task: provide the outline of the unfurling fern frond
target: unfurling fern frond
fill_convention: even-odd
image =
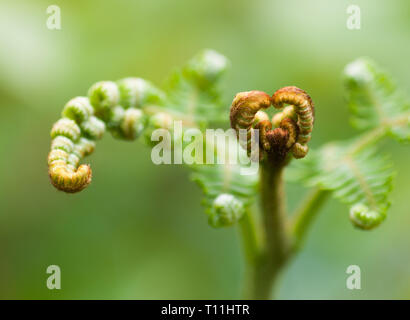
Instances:
[[[297,139],[292,146],[292,153],[296,159],[303,158],[307,155],[308,151],[307,143],[310,141],[313,128],[314,118],[314,105],[310,96],[303,90],[293,86],[282,88],[276,91],[272,98],[272,103],[275,108],[281,109],[286,104],[291,104],[290,108],[283,111],[284,120],[287,116],[291,120],[296,114],[298,118],[298,131]]]
[[[80,163],[82,159],[93,152],[97,141],[107,130],[116,138],[133,141],[141,135],[148,146],[152,147],[151,158],[154,164],[171,163],[184,164],[191,172],[191,178],[202,188],[209,225],[216,228],[231,226],[239,222],[246,258],[249,265],[249,298],[267,298],[281,270],[299,249],[314,218],[329,194],[350,206],[350,220],[358,229],[369,230],[375,228],[386,218],[394,173],[389,159],[379,153],[377,144],[381,138],[390,135],[400,141],[410,141],[410,104],[397,89],[388,76],[367,59],[358,59],[344,69],[348,101],[353,114],[353,122],[356,128],[368,131],[351,141],[330,143],[315,151],[308,147],[315,121],[315,106],[307,92],[294,86],[283,87],[272,95],[256,90],[241,92],[234,96],[230,110],[231,130],[211,129],[213,124],[227,118],[228,108],[223,109],[220,99],[219,81],[228,64],[227,59],[214,51],[206,50],[195,57],[169,79],[165,90],[161,91],[148,81],[138,78],[127,78],[117,81],[100,81],[89,89],[87,97],[78,97],[69,101],[64,108],[61,117],[53,126],[51,132],[51,150],[48,157],[48,166],[51,182],[57,189],[72,193],[82,190],[91,182],[92,171],[89,165]],[[296,211],[290,222],[286,213],[283,172],[286,167],[286,178],[303,182],[315,189]],[[260,202],[260,212],[254,212],[253,203],[258,195]],[[265,110],[272,106],[280,110],[273,115]]]
[[[264,92],[255,90],[237,93],[233,100],[230,111],[230,119],[231,127],[236,131],[242,146],[247,150],[248,154],[252,154],[252,141],[255,137],[255,133],[258,132],[260,145],[263,151],[266,151],[269,161],[280,163],[284,161],[289,151],[297,159],[305,157],[309,151],[307,144],[310,140],[314,121],[314,107],[313,102],[309,95],[303,90],[294,86],[288,86],[277,90],[271,97]],[[273,117],[272,122],[267,119],[267,114],[263,111],[272,105],[278,109],[285,109]],[[240,138],[240,130],[246,132],[246,139]],[[261,151],[258,159],[253,159],[254,161],[263,159],[264,155]],[[285,107],[286,104],[290,104],[290,106]]]
[[[351,206],[350,215],[351,220],[355,226],[364,229],[372,229],[381,223],[386,218],[386,212],[390,205],[389,196],[392,186],[393,173],[391,169],[391,163],[386,157],[380,156],[374,147],[365,149],[357,152],[351,147],[356,145],[354,143],[336,143],[326,145],[306,159],[293,164],[293,168],[289,171],[289,178],[305,181],[310,186],[315,186],[325,190],[333,191],[334,197]]]
[[[207,119],[212,119],[221,116],[217,83],[226,68],[228,63],[225,57],[214,51],[206,50],[191,60],[183,70],[176,73],[171,79],[166,93],[157,88],[150,82],[140,78],[127,78],[116,81],[100,81],[91,86],[88,92],[88,97],[77,97],[69,101],[63,109],[62,118],[55,123],[51,132],[52,143],[48,159],[49,173],[52,183],[57,189],[72,193],[83,189],[91,182],[91,169],[89,165],[79,165],[81,159],[92,153],[95,147],[95,141],[102,138],[103,133],[107,130],[116,138],[124,140],[135,140],[144,133],[148,145],[152,145],[151,135],[155,129],[166,129],[172,132],[174,120],[181,120],[184,133],[187,128],[196,128]]]
[[[206,50],[193,58],[182,70],[178,70],[170,77],[167,87],[167,99],[165,105],[167,109],[170,109],[182,114],[187,118],[196,123],[205,124],[210,121],[225,120],[223,107],[220,101],[218,82],[228,66],[228,60],[222,55],[212,50]]]
[[[244,166],[240,164],[238,159],[230,159],[233,161],[225,161],[224,164],[215,164],[193,165],[192,180],[196,182],[201,187],[205,197],[202,203],[205,205],[209,223],[212,227],[218,227],[229,226],[233,224],[241,218],[247,208],[253,203],[257,190],[258,177],[257,173],[245,175],[243,173]],[[241,148],[234,138],[229,140],[230,145],[225,148],[226,151],[225,156],[229,158],[228,152],[236,149],[238,158],[242,158],[246,156],[246,151]]]
[[[138,86],[139,90],[135,89],[133,93],[134,97],[131,99],[129,91],[120,90],[115,82],[103,81],[93,85],[88,92],[88,97],[77,97],[69,101],[65,106],[62,112],[62,118],[55,123],[51,131],[51,150],[48,157],[49,175],[52,183],[57,189],[71,193],[77,192],[87,187],[91,180],[92,173],[89,165],[79,165],[81,160],[92,153],[95,147],[95,141],[101,139],[107,128],[115,137],[133,141],[140,135],[145,125],[145,117],[142,110],[136,108],[146,101],[145,96],[153,99],[153,91],[159,95],[154,101],[160,101],[159,91],[155,91],[152,85]],[[128,83],[134,83],[131,78],[119,81],[123,87]],[[132,100],[124,107],[118,104],[121,99]],[[139,78],[140,84],[145,82]]]
[[[368,130],[362,136],[348,142],[330,144],[323,147],[304,160],[293,164],[288,173],[289,180],[301,180],[325,190],[332,190],[335,197],[351,205],[350,218],[354,225],[363,229],[372,229],[384,220],[390,204],[388,197],[392,188],[392,182],[393,174],[389,160],[379,154],[376,150],[379,139],[389,135],[402,142],[410,142],[410,101],[398,90],[388,74],[378,68],[375,63],[365,57],[354,61],[345,67],[345,81],[347,100],[352,113],[352,123],[357,129]]]
[[[242,217],[245,212],[244,206],[243,202],[231,194],[224,193],[219,195],[214,200],[211,207],[208,212],[209,219],[208,220],[210,225],[216,228],[218,227],[227,226],[231,225]]]
[[[396,86],[388,74],[383,71],[373,62],[365,57],[354,61],[345,67],[345,84],[347,91],[347,97],[348,103],[353,114],[352,121],[354,126],[360,129],[368,129],[377,128],[384,129],[396,139],[400,141],[410,142],[410,102]]]
[[[120,99],[119,103],[125,108],[141,108],[146,105],[162,105],[165,99],[164,93],[153,85],[152,83],[146,80],[141,78],[130,77],[117,81],[118,86],[120,95]]]

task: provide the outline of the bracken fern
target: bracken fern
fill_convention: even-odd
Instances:
[[[51,182],[57,189],[70,193],[78,192],[91,184],[91,166],[79,163],[94,151],[97,142],[107,130],[117,139],[132,141],[140,137],[150,147],[155,147],[152,137],[156,129],[166,129],[175,134],[169,143],[173,146],[186,147],[188,142],[182,137],[185,133],[201,141],[201,149],[206,155],[196,153],[193,161],[184,164],[191,172],[192,179],[202,188],[209,224],[214,227],[224,227],[239,224],[242,231],[248,268],[246,296],[250,298],[268,298],[277,275],[289,259],[299,250],[311,223],[329,194],[349,205],[350,218],[355,227],[366,230],[376,227],[386,218],[389,207],[394,174],[392,160],[380,151],[380,142],[388,136],[403,143],[410,142],[410,102],[385,72],[369,59],[361,58],[347,65],[344,74],[347,102],[351,110],[353,126],[361,131],[359,135],[346,141],[328,143],[316,150],[309,150],[308,143],[311,139],[315,117],[315,107],[312,99],[305,91],[293,86],[282,88],[270,95],[257,90],[238,93],[233,100],[230,112],[230,122],[233,132],[227,148],[220,150],[207,135],[200,135],[201,131],[222,120],[228,125],[228,119],[223,118],[228,110],[221,101],[220,80],[230,62],[225,57],[213,50],[205,50],[189,61],[187,65],[173,73],[162,90],[150,82],[140,78],[127,78],[116,81],[101,81],[91,86],[87,96],[74,98],[66,104],[59,119],[51,129],[51,150],[48,157],[48,169]],[[313,187],[313,192],[289,220],[285,211],[282,177],[285,167],[288,180]],[[253,163],[261,163],[259,174],[243,174],[244,166],[226,159],[248,158]],[[209,155],[220,157],[217,164],[203,164]],[[176,134],[173,124],[176,119],[182,122],[182,133]],[[266,111],[271,106],[279,110],[271,118]],[[245,130],[245,140],[236,141],[241,130]],[[255,210],[255,204],[260,197],[260,210]],[[231,154],[240,144],[239,153]],[[258,142],[256,155],[254,141]]]

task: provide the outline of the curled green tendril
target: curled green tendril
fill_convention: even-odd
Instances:
[[[163,93],[159,90],[150,82],[140,78],[129,77],[118,81],[117,82],[120,94],[120,105],[124,107],[125,109],[130,108],[140,108],[144,105],[149,104],[158,105],[164,100]]]
[[[93,108],[90,103],[88,98],[86,97],[76,97],[72,99],[65,105],[65,106],[62,112],[62,116],[74,120],[78,123],[80,123],[87,120],[93,113]]]
[[[109,111],[119,103],[119,91],[118,87],[116,83],[111,81],[102,81],[98,82],[91,87],[88,92],[89,99],[91,104],[94,108],[96,115],[103,118],[108,117],[110,115]]]
[[[66,192],[73,193],[83,189],[91,182],[91,168],[87,165],[82,165],[77,168],[80,160],[83,156],[92,152],[94,146],[91,146],[92,142],[84,138],[80,138],[81,130],[74,120],[63,118],[55,123],[51,131],[51,150],[48,157],[49,174],[52,184],[58,189]]]
[[[70,100],[64,107],[62,113],[62,118],[55,123],[51,132],[51,148],[48,161],[49,173],[52,183],[57,189],[69,192],[76,192],[85,188],[91,182],[91,168],[87,165],[80,165],[81,160],[92,153],[95,147],[95,142],[103,137],[105,131],[110,132],[114,138],[130,141],[144,135],[147,145],[152,145],[151,137],[154,130],[159,129],[168,129],[173,136],[173,119],[182,121],[181,139],[186,128],[197,128],[206,124],[208,115],[212,113],[215,120],[219,114],[221,104],[219,100],[219,91],[216,83],[225,71],[228,65],[228,59],[213,50],[205,50],[196,56],[181,70],[174,73],[167,83],[166,92],[161,91],[150,82],[140,78],[130,77],[114,81],[101,81],[96,83],[89,88],[87,97],[77,97]],[[171,137],[170,144],[175,144],[175,138]]]
[[[96,140],[101,139],[104,133],[106,128],[105,123],[101,120],[94,116],[91,116],[90,118],[80,123],[80,127],[82,131],[83,134],[91,139]]]
[[[144,115],[142,110],[134,108],[128,108],[124,113],[124,117],[120,124],[120,129],[125,139],[132,140],[136,139],[142,132],[144,127]]]
[[[360,203],[353,206],[350,210],[350,219],[353,224],[357,227],[361,229],[368,230],[372,229],[376,227],[385,219],[386,215],[382,213],[378,212],[374,210],[370,210],[366,205]]]
[[[208,221],[210,225],[216,228],[220,227],[224,227],[232,225],[240,219],[243,215],[245,211],[243,203],[234,196],[233,195],[224,193],[219,195],[213,202],[212,207],[208,211]]]
[[[146,117],[143,111],[139,107],[146,103],[154,103],[162,100],[161,92],[148,82],[138,78],[126,78],[117,82],[107,81],[102,81],[95,84],[88,90],[88,97],[77,97],[70,100],[64,107],[62,113],[62,118],[55,123],[51,131],[51,148],[48,159],[49,175],[52,183],[57,189],[71,193],[77,192],[87,187],[91,180],[92,172],[89,165],[80,165],[81,160],[92,153],[95,148],[95,142],[101,138],[106,130],[110,131],[114,137],[126,140],[133,140],[139,137],[145,127]],[[124,102],[124,106],[120,105],[120,101]]]

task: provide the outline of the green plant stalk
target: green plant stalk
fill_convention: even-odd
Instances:
[[[258,266],[262,251],[262,225],[256,221],[254,212],[247,211],[240,222],[240,234],[242,241],[244,251],[245,265],[245,281],[243,289],[243,297],[246,299],[256,299],[257,295],[255,291],[256,290],[255,286],[259,281],[257,278],[257,266]]]
[[[307,233],[319,211],[332,192],[318,188],[312,191],[296,212],[288,228],[285,206],[285,196],[282,176],[286,164],[273,161],[261,162],[260,174],[262,219],[260,228],[257,232],[257,226],[249,213],[242,223],[242,229],[253,230],[253,239],[243,240],[248,244],[246,250],[251,259],[247,258],[245,297],[249,299],[269,299],[276,284],[278,276],[285,265],[303,246]],[[358,140],[351,152],[356,152],[368,144],[381,139],[386,133],[386,129],[375,129]],[[257,244],[256,235],[263,233],[262,244]],[[243,232],[244,239],[249,238],[252,233]]]
[[[291,225],[291,229],[290,233],[292,237],[292,254],[297,253],[303,245],[308,231],[317,214],[322,206],[326,201],[331,193],[330,191],[325,190],[317,188],[310,193],[300,207],[293,216],[293,222]]]
[[[289,239],[286,234],[285,197],[283,187],[283,179],[282,177],[284,165],[267,161],[261,164],[260,172],[261,190],[261,234],[263,234],[261,248],[254,247],[254,252],[253,259],[248,259],[246,274],[245,297],[249,299],[269,299],[273,288],[279,274],[288,257],[289,250]],[[247,223],[245,219],[243,223]]]
[[[287,228],[288,222],[286,217],[284,187],[282,178],[284,166],[276,166],[269,163],[264,163],[261,168],[261,201],[262,215],[260,224],[256,223],[252,214],[248,212],[241,221],[242,236],[245,248],[246,263],[244,297],[248,299],[270,299],[276,285],[282,269],[299,250],[303,246],[307,233],[320,209],[329,197],[330,191],[318,189],[312,191],[295,214],[289,228]],[[263,237],[257,238],[261,233]]]
[[[242,240],[245,256],[245,261],[249,264],[253,264],[257,260],[261,250],[261,240],[260,233],[261,235],[260,225],[255,221],[255,217],[251,211],[247,210],[242,218],[239,223],[240,229],[240,235]]]

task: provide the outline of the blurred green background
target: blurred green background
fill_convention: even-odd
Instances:
[[[128,76],[144,77],[161,86],[168,73],[203,48],[212,48],[230,57],[233,66],[226,76],[224,97],[227,111],[235,92],[257,89],[272,93],[282,86],[295,85],[309,92],[316,104],[317,115],[312,146],[318,146],[330,140],[347,138],[356,133],[348,123],[349,114],[343,96],[341,73],[345,65],[354,58],[364,55],[372,57],[392,73],[403,88],[410,89],[410,2],[405,0],[376,1],[268,1],[215,0],[137,1],[18,1],[8,1],[0,3],[0,298],[39,299],[153,299],[166,298],[227,299],[240,297],[243,264],[236,228],[216,230],[208,226],[206,216],[200,204],[201,192],[188,178],[188,173],[182,166],[155,166],[150,159],[150,150],[138,142],[131,143],[116,141],[108,133],[89,159],[94,173],[93,184],[81,194],[69,195],[57,191],[49,184],[46,162],[50,139],[49,131],[67,101],[74,96],[86,94],[90,85],[99,80],[113,80]],[[392,197],[394,202],[386,222],[372,232],[357,231],[348,221],[348,208],[333,200],[326,204],[309,235],[305,248],[283,275],[279,298],[296,299],[379,299],[410,298],[410,280],[409,149],[391,141],[383,149],[391,153],[398,173]],[[352,264],[360,265],[362,273],[362,290],[346,290],[346,267]],[[361,6],[362,30],[352,31],[346,28],[347,6],[353,3]],[[53,3],[61,7],[62,29],[53,31],[46,28],[46,8]],[[62,290],[48,290],[46,268],[52,264],[60,265],[62,274]],[[289,207],[293,208],[300,197],[301,187],[289,185]]]

